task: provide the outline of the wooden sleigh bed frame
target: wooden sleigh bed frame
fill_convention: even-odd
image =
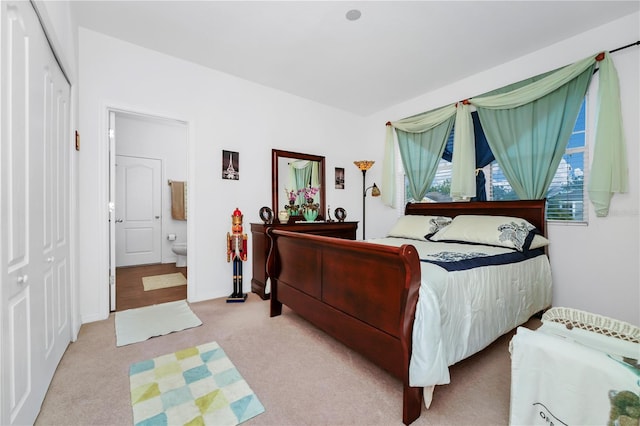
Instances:
[[[412,331],[421,279],[420,262],[416,249],[411,245],[396,247],[271,229],[267,232],[272,240],[272,249],[267,260],[267,269],[271,282],[271,317],[281,314],[283,304],[328,334],[364,356],[402,381],[403,385],[403,422],[408,425],[420,416],[422,408],[423,388],[409,386],[409,364],[412,351]],[[463,214],[493,215],[519,217],[528,221],[545,234],[545,200],[451,203],[422,203],[408,204],[405,208],[406,215],[426,215],[454,217]]]

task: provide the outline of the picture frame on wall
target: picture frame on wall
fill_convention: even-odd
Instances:
[[[222,178],[229,180],[239,180],[239,154],[238,152],[223,150],[222,153]]]
[[[335,189],[344,189],[345,178],[344,175],[344,168],[339,167],[335,167]]]

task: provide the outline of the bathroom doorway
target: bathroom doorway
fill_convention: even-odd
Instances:
[[[171,182],[183,182],[186,187],[187,169],[187,124],[181,121],[119,110],[109,110],[110,177],[110,307],[113,312],[187,298],[187,285],[144,291],[142,277],[180,273],[187,278],[187,266],[176,266],[177,256],[171,248],[176,243],[187,244],[186,198],[181,199],[184,215],[176,215],[174,209],[176,202],[172,202]]]

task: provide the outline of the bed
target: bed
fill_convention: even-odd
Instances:
[[[421,415],[424,394],[428,399],[435,385],[448,383],[448,366],[482,349],[500,336],[528,320],[530,316],[551,305],[551,275],[545,249],[544,200],[514,201],[451,203],[416,203],[405,206],[405,214],[389,232],[389,238],[364,241],[350,241],[273,229],[267,231],[273,245],[267,261],[267,269],[271,282],[270,316],[280,315],[284,304],[302,317],[400,379],[403,384],[402,422],[409,425]],[[525,223],[529,233],[514,232],[515,247],[494,242],[495,235],[484,241],[461,244],[456,231],[470,232],[457,223],[490,223],[505,218],[517,218],[516,223]],[[449,273],[433,253],[451,253],[452,246],[463,246],[490,261],[486,266],[465,267]],[[524,253],[530,257],[507,265],[508,272],[502,272],[503,266],[491,263],[501,251],[510,254]],[[497,278],[483,278],[485,271],[499,270]],[[483,292],[489,295],[480,308],[476,305]],[[423,223],[417,231],[406,225],[412,222]],[[453,294],[463,295],[465,301],[453,301]],[[517,264],[527,265],[527,273],[519,271]],[[443,247],[434,252],[422,245]],[[430,229],[423,228],[428,219]],[[436,289],[430,288],[434,279]],[[439,299],[448,300],[446,305]]]

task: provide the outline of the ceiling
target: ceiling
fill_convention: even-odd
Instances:
[[[365,116],[410,99],[442,86],[519,57],[639,10],[640,1],[293,1],[76,1],[70,3],[79,26],[273,88],[360,115]],[[352,9],[361,10],[361,19],[349,21],[345,15]]]

